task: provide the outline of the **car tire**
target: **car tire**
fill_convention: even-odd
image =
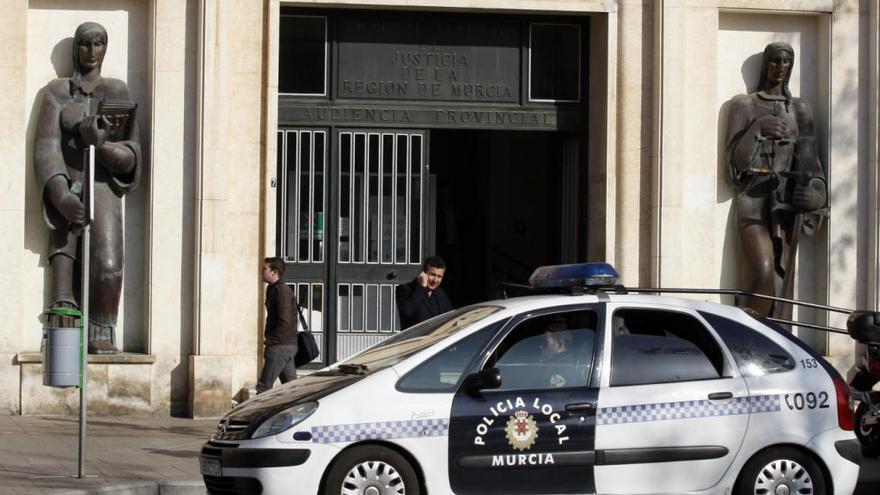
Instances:
[[[769,449],[761,452],[747,462],[740,474],[735,491],[736,495],[775,495],[779,486],[784,485],[789,489],[780,493],[823,495],[827,494],[826,481],[822,470],[815,460],[804,451],[788,447],[778,447]]]
[[[863,456],[868,457],[876,457],[880,456],[880,426],[876,425],[872,426],[867,426],[862,424],[865,416],[870,410],[868,404],[863,401],[859,403],[854,415],[855,423],[855,433],[860,443]]]
[[[376,445],[365,445],[351,448],[339,455],[329,469],[322,493],[326,495],[352,495],[356,494],[373,495],[419,495],[420,488],[417,476],[412,466],[403,456],[391,449]]]

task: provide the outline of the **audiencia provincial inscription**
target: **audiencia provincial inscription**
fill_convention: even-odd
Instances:
[[[465,108],[457,109],[413,108],[386,108],[350,106],[320,106],[305,105],[301,106],[282,106],[279,110],[280,121],[301,122],[322,125],[330,125],[342,123],[364,123],[394,126],[410,125],[436,127],[468,125],[474,127],[536,129],[552,130],[561,129],[571,130],[579,128],[577,115],[561,114],[556,110],[496,109]]]

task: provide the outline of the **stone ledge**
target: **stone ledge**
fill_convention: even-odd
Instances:
[[[99,355],[89,354],[87,361],[91,364],[151,364],[155,363],[156,359],[155,355],[147,354],[120,353],[109,355]],[[44,359],[41,352],[21,352],[16,355],[16,364],[42,364]]]
[[[88,400],[90,413],[97,416],[109,416],[128,415],[135,416],[152,414],[154,410],[152,403],[152,375],[155,364],[155,356],[139,354],[120,354],[116,355],[90,355],[88,366]],[[60,388],[43,385],[43,365],[41,353],[24,352],[17,355],[20,372],[20,410],[22,415],[75,415],[79,408],[79,387]]]

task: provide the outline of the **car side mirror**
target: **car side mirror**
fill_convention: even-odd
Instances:
[[[463,391],[469,395],[478,395],[481,390],[492,389],[496,389],[500,387],[502,383],[502,379],[500,371],[495,367],[483,369],[479,372],[468,375],[463,382]]]

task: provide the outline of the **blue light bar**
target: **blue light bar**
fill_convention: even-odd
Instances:
[[[545,266],[537,268],[530,277],[529,282],[534,288],[557,288],[580,287],[592,288],[611,287],[617,285],[619,276],[615,269],[608,263],[596,262],[598,263],[589,263]]]

